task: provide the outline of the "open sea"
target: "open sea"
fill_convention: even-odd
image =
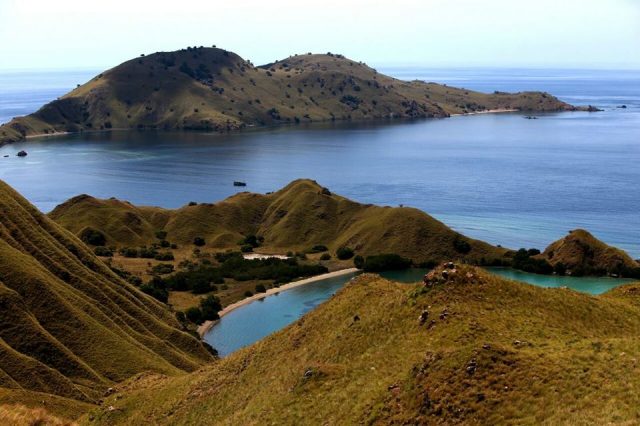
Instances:
[[[229,134],[138,132],[97,133],[37,139],[0,148],[0,176],[45,212],[74,195],[85,193],[100,197],[116,197],[140,204],[178,207],[190,201],[207,202],[219,200],[239,191],[231,185],[235,179],[248,182],[247,190],[257,192],[274,191],[296,178],[312,178],[337,193],[364,203],[416,206],[466,235],[511,248],[544,246],[575,228],[586,228],[604,241],[628,251],[634,258],[640,258],[640,71],[520,69],[454,69],[390,68],[379,71],[404,79],[419,79],[488,92],[499,91],[543,90],[575,105],[595,105],[605,111],[594,113],[555,113],[539,115],[539,120],[526,120],[518,113],[488,114],[437,119],[375,123],[341,123],[283,127]],[[0,73],[0,122],[29,113],[97,74],[98,70]],[[14,153],[24,148],[29,157],[19,159]]]

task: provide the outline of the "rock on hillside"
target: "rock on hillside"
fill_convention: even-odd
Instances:
[[[173,52],[160,52],[130,60],[98,75],[93,79],[30,115],[14,119],[0,128],[0,144],[21,140],[29,136],[84,131],[118,129],[185,129],[226,131],[244,127],[317,121],[429,117],[445,117],[454,113],[464,113],[493,109],[514,109],[526,111],[551,111],[577,109],[546,93],[534,92],[485,94],[436,84],[417,81],[408,82],[388,77],[365,65],[335,54],[316,54],[296,55],[259,68],[232,52],[215,48],[189,48]]]
[[[623,251],[608,245],[596,238],[586,230],[578,229],[572,231],[566,236],[548,246],[541,256],[554,266],[561,263],[573,275],[600,275],[613,274],[627,276],[631,275],[633,270],[640,269],[640,265]]]

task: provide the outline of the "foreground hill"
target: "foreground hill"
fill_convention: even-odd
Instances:
[[[281,253],[307,250],[316,245],[324,245],[333,250],[346,246],[363,255],[395,253],[411,259],[417,263],[442,260],[448,258],[463,258],[475,261],[500,259],[507,251],[463,236],[420,210],[403,207],[395,208],[361,204],[334,194],[311,180],[297,180],[277,192],[265,195],[248,193],[240,193],[218,203],[191,205],[175,210],[170,210],[153,207],[137,207],[117,199],[101,200],[84,195],[73,198],[57,207],[49,214],[51,218],[77,235],[90,228],[100,231],[106,238],[106,245],[113,245],[117,247],[147,245],[157,242],[156,231],[165,231],[167,239],[181,246],[192,246],[196,237],[204,238],[207,248],[220,249],[238,248],[238,242],[250,235],[264,237],[260,251]]]
[[[0,313],[0,402],[48,401],[51,406],[67,408],[96,402],[109,386],[141,372],[148,371],[171,375],[194,370],[213,358],[199,341],[182,331],[173,314],[166,307],[119,278],[77,238],[39,212],[23,198],[0,180]]]
[[[603,275],[612,274],[629,276],[632,270],[640,269],[640,265],[622,250],[610,246],[599,240],[586,230],[578,229],[572,231],[566,236],[548,246],[542,254],[542,257],[555,267],[559,264],[570,273],[574,275]]]
[[[169,378],[147,375],[118,389],[119,394],[106,400],[115,410],[97,409],[87,416],[99,424],[341,424],[629,424],[637,422],[640,390],[638,331],[640,327],[640,284],[625,286],[598,297],[561,289],[545,289],[498,278],[476,268],[459,266],[453,271],[449,269],[445,280],[442,267],[432,274],[432,287],[392,283],[373,275],[360,276],[315,310],[287,328],[200,371],[183,377]]]
[[[64,96],[48,104],[29,116],[17,118],[0,128],[0,144],[22,140],[28,136],[107,129],[173,129],[230,130],[244,127],[315,121],[431,117],[444,117],[454,114],[496,109],[512,109],[524,111],[556,111],[577,109],[546,93],[534,92],[486,94],[418,81],[406,82],[383,75],[364,64],[333,54],[310,54],[293,56],[281,61],[259,67],[233,53],[221,49],[200,47],[171,52],[161,52],[131,60],[102,73]]]

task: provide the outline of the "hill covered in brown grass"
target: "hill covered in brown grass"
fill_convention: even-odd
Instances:
[[[548,246],[541,256],[554,266],[561,265],[560,269],[565,269],[572,275],[603,275],[612,274],[629,276],[629,271],[637,270],[640,274],[640,264],[634,260],[626,253],[599,240],[587,231],[582,229],[577,229],[572,231],[566,236]]]
[[[150,129],[232,130],[247,127],[318,121],[434,117],[446,117],[450,115],[497,109],[510,109],[524,111],[564,111],[578,109],[546,93],[532,92],[487,94],[420,81],[403,81],[381,74],[365,64],[332,53],[296,55],[258,68],[234,53],[221,49],[200,47],[171,52],[160,52],[130,60],[102,73],[60,98],[45,105],[35,113],[15,119],[0,128],[0,144],[22,140],[29,136],[73,132],[118,129]]]
[[[431,274],[430,287],[393,283],[372,275],[360,276],[340,290],[334,297],[286,328],[198,372],[171,379],[151,375],[121,387],[105,404],[85,417],[88,424],[318,424],[633,424],[637,422],[640,388],[638,331],[640,327],[640,286],[634,283],[597,297],[565,289],[546,289],[505,280],[471,266],[441,267]]]
[[[416,263],[439,261],[450,258],[474,261],[502,259],[506,250],[461,235],[422,211],[406,207],[383,207],[355,202],[335,194],[311,180],[296,180],[277,192],[266,194],[240,193],[218,203],[190,205],[174,210],[151,207],[139,207],[115,199],[101,200],[85,195],[75,197],[55,208],[48,216],[77,235],[81,235],[86,229],[94,229],[106,235],[106,245],[125,246],[150,245],[157,241],[157,231],[166,232],[166,239],[183,247],[192,247],[196,236],[204,239],[206,249],[239,249],[239,242],[252,235],[264,238],[258,251],[283,254],[289,251],[306,251],[317,245],[323,245],[334,251],[341,247],[350,247],[359,255],[396,253],[412,260]]]
[[[198,340],[184,331],[167,307],[141,292],[118,277],[75,236],[42,214],[6,184],[0,181],[0,314],[0,402],[48,401],[63,411],[70,407],[96,402],[109,387],[140,372],[151,371],[165,375],[173,375],[196,369],[213,358]]]

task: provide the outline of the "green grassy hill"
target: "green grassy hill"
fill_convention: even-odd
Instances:
[[[108,398],[103,406],[114,405],[112,412],[102,408],[91,411],[92,424],[267,424],[635,424],[638,420],[640,402],[639,345],[640,315],[640,284],[628,285],[597,297],[563,289],[545,289],[502,279],[475,268],[460,265],[443,279],[443,266],[432,274],[433,287],[393,283],[370,274],[358,277],[327,302],[283,330],[196,373],[172,379],[149,375],[119,389],[118,395]]]
[[[113,129],[185,129],[226,131],[245,127],[316,121],[432,117],[444,117],[455,114],[495,109],[515,109],[525,111],[556,111],[577,109],[546,93],[534,92],[487,94],[419,81],[406,82],[383,75],[364,64],[333,54],[316,54],[296,55],[271,64],[259,67],[231,52],[215,48],[191,48],[173,52],[161,52],[131,60],[104,72],[62,97],[48,104],[29,116],[17,118],[0,127],[0,144],[21,140],[29,136],[71,132]]]
[[[53,405],[67,407],[96,402],[111,385],[144,371],[153,371],[167,376],[194,370],[213,358],[199,341],[181,329],[173,314],[166,307],[119,278],[77,238],[41,213],[7,185],[0,181],[0,309],[0,403],[25,401],[19,395],[36,393],[58,397]],[[38,401],[49,399],[36,397]]]
[[[608,245],[596,238],[586,230],[579,229],[571,231],[567,236],[550,244],[540,256],[554,266],[560,263],[570,272],[576,275],[604,275],[608,274],[629,275],[629,272],[640,268],[640,264],[634,260],[624,251]]]
[[[78,236],[88,227],[104,233],[107,245],[130,246],[157,242],[156,231],[166,231],[166,239],[181,246],[193,246],[194,237],[205,238],[207,249],[238,249],[238,242],[250,234],[265,237],[259,251],[270,253],[308,250],[315,245],[326,245],[331,251],[346,245],[362,255],[396,253],[411,259],[417,263],[454,258],[463,258],[475,261],[503,258],[506,250],[463,236],[420,210],[404,207],[391,208],[360,204],[334,194],[311,180],[297,180],[277,192],[265,195],[246,193],[240,193],[218,203],[186,206],[176,210],[168,210],[152,207],[137,207],[114,199],[100,200],[84,195],[72,199],[55,208],[48,216]]]

